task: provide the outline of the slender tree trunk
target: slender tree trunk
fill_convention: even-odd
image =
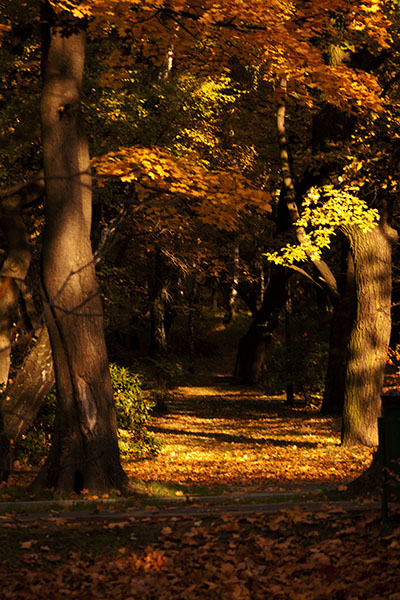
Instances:
[[[264,294],[263,301],[247,334],[240,340],[234,375],[242,381],[248,383],[254,383],[258,381],[265,354],[266,345],[270,339],[271,332],[277,327],[279,312],[284,306],[286,299],[286,277],[284,268],[272,266],[270,282]],[[300,215],[298,210],[296,194],[289,158],[289,151],[286,130],[286,102],[287,84],[286,79],[282,77],[279,93],[279,100],[277,112],[277,130],[279,143],[281,167],[283,184],[278,207],[278,221],[277,234],[293,228]],[[329,292],[334,296],[338,295],[336,279],[326,263],[319,259],[311,259],[314,266]],[[307,239],[307,234],[303,227],[295,227],[296,238],[300,244]]]
[[[265,285],[265,277],[264,264],[265,260],[264,257],[260,256],[259,263],[259,291],[257,301],[257,306],[260,307],[262,303],[263,295],[264,297]]]
[[[43,241],[42,262],[43,284],[48,304],[47,319],[54,361],[57,393],[57,403],[54,432],[49,456],[32,488],[53,487],[56,493],[67,491],[80,492],[84,487],[98,493],[114,488],[127,489],[127,478],[120,465],[115,409],[104,336],[102,309],[95,273],[90,239],[91,219],[91,181],[87,140],[83,133],[80,115],[80,91],[84,66],[85,46],[85,34],[82,21],[75,20],[73,29],[63,30],[54,23],[55,15],[49,2],[43,2],[41,16],[44,29],[45,63],[45,78],[41,106],[42,136],[46,192],[46,222]]]
[[[234,320],[235,316],[235,306],[238,294],[237,290],[239,271],[240,258],[239,251],[239,246],[236,242],[233,253],[232,270],[232,276],[228,286],[227,292],[224,298],[225,310],[225,314],[223,318],[223,324],[229,324]]]
[[[194,374],[196,369],[196,358],[195,343],[196,339],[195,330],[195,321],[196,307],[198,286],[196,277],[193,275],[189,281],[188,302],[189,313],[188,314],[188,339],[189,361],[189,372]]]
[[[149,288],[151,304],[150,314],[151,318],[151,324],[149,354],[151,356],[166,356],[168,352],[167,334],[170,324],[167,320],[173,315],[169,312],[171,305],[170,289],[171,281],[171,276],[170,269],[164,259],[162,252],[157,248],[153,256],[153,266],[149,284]]]
[[[381,411],[381,395],[391,328],[390,308],[391,304],[391,283],[392,279],[391,260],[392,243],[397,239],[396,232],[383,221],[371,232],[362,232],[360,228],[354,227],[345,232],[349,239],[355,269],[354,274],[357,305],[356,313],[350,337],[346,377],[342,433],[342,440],[345,445],[361,444],[369,446],[376,446],[378,442],[377,420]]]
[[[260,308],[255,315],[254,319],[247,333],[240,339],[239,344],[234,373],[234,378],[245,384],[253,384],[259,381],[267,347],[271,340],[271,334],[277,328],[280,310],[284,305],[286,297],[286,276],[284,268],[272,266],[270,280],[264,295],[263,302]]]
[[[292,363],[293,361],[292,320],[292,298],[288,294],[285,305],[285,351],[286,373],[286,403],[289,405],[294,405],[294,380]]]
[[[209,279],[208,283],[210,291],[210,307],[213,312],[216,312],[218,309],[218,295],[219,289],[217,281],[218,280],[214,277],[213,277]]]

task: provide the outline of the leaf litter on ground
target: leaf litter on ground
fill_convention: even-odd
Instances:
[[[162,519],[153,513],[145,519],[90,525],[59,520],[48,524],[2,526],[0,530],[2,553],[0,599],[34,598],[125,599],[180,599],[297,600],[377,600],[383,598],[399,600],[400,578],[400,527],[394,523],[382,530],[380,513],[360,516],[326,508],[312,514],[295,506],[276,515],[256,513],[244,516],[228,514],[222,517],[186,516]],[[214,388],[177,388],[166,415],[154,417],[151,426],[164,445],[159,456],[146,460],[125,462],[124,467],[134,482],[141,481],[151,494],[152,486],[193,494],[200,488],[210,493],[220,489],[249,493],[253,491],[297,489],[312,482],[322,487],[330,482],[342,489],[371,463],[371,450],[361,447],[341,448],[339,420],[320,416],[315,410],[305,407],[288,407],[279,399],[268,398],[258,391],[219,386]]]
[[[397,600],[400,583],[400,523],[395,521],[383,527],[379,512],[367,512],[362,515],[337,511],[312,512],[297,507],[272,515],[257,513],[239,516],[227,514],[217,518],[185,518],[132,520],[110,529],[108,525],[62,524],[37,524],[37,528],[20,526],[9,531],[19,539],[24,532],[29,537],[22,547],[18,561],[5,558],[0,569],[2,584],[0,596],[6,600],[20,598],[25,600],[59,598],[83,599],[110,598],[117,600],[189,599],[288,600],[378,600],[382,598]]]
[[[206,487],[212,493],[213,488],[224,487],[228,489],[254,491],[299,486],[310,483],[323,485],[327,483],[342,485],[350,481],[363,472],[370,463],[372,455],[371,449],[362,446],[347,448],[340,446],[340,419],[320,416],[313,408],[286,407],[282,399],[272,399],[258,391],[220,386],[214,388],[181,387],[177,389],[166,415],[155,417],[152,421],[152,428],[164,446],[156,459],[124,463],[125,469],[134,480],[148,483],[157,482],[166,486],[183,486],[189,492],[197,487]]]

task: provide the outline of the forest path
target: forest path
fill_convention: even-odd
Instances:
[[[315,409],[303,405],[287,406],[284,396],[268,396],[260,385],[251,387],[235,384],[232,379],[237,342],[221,324],[207,334],[207,345],[192,377],[169,391],[166,397],[167,413],[152,417],[150,428],[162,443],[161,453],[151,460],[125,462],[124,467],[134,482],[140,481],[152,493],[189,496],[228,494],[281,493],[341,486],[352,480],[370,464],[371,451],[363,447],[347,449],[340,446],[340,423],[338,419],[320,416]]]

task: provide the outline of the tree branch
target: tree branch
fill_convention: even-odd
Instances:
[[[295,228],[297,239],[300,245],[307,240],[307,234],[304,228],[296,226],[295,223],[299,220],[300,216],[296,200],[296,196],[289,159],[288,145],[285,126],[286,111],[287,81],[285,77],[282,77],[278,93],[277,128],[279,140],[282,175],[287,208],[291,220]],[[311,261],[320,274],[322,279],[329,290],[336,298],[339,294],[336,279],[327,264],[322,259],[314,259],[307,253]]]

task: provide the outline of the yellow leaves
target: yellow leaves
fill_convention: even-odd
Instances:
[[[339,446],[340,434],[338,421],[319,417],[305,417],[300,427],[298,414],[292,417],[287,415],[280,417],[276,412],[276,408],[263,409],[262,418],[259,411],[248,412],[247,417],[236,421],[232,418],[211,416],[206,412],[201,416],[185,415],[181,409],[185,388],[181,388],[177,399],[177,411],[172,404],[168,416],[154,418],[153,423],[164,446],[155,460],[125,463],[124,467],[133,479],[148,482],[150,489],[153,481],[187,486],[241,486],[235,491],[264,489],[267,485],[284,486],[289,483],[335,481],[339,484],[344,480],[364,470],[371,460],[371,449],[348,449]],[[224,404],[226,400],[219,389],[214,405]],[[185,402],[196,402],[196,396],[189,396]],[[294,513],[290,518],[293,523],[300,516]],[[207,400],[212,408],[213,396],[208,396]],[[244,403],[243,390],[240,396]],[[205,396],[198,395],[204,401]],[[283,523],[283,518],[276,523]]]
[[[197,158],[177,158],[166,151],[156,147],[146,148],[136,146],[119,150],[94,159],[93,165],[99,175],[118,177],[121,181],[135,183],[135,190],[141,200],[147,200],[157,195],[158,204],[161,200],[165,209],[169,203],[178,199],[191,200],[191,211],[204,223],[217,226],[222,229],[234,229],[241,212],[249,209],[263,211],[270,211],[270,195],[266,192],[254,189],[250,184],[239,172],[232,169],[228,171],[218,170],[208,171]],[[158,210],[162,212],[163,208],[159,206]]]
[[[336,65],[323,68],[319,66],[310,73],[310,79],[313,85],[321,91],[326,94],[331,103],[347,110],[360,110],[376,113],[382,111],[383,106],[380,94],[381,89],[376,77],[372,74],[350,68],[345,65]],[[304,84],[309,87],[309,81],[305,77]]]
[[[90,16],[91,11],[89,6],[80,6],[81,3],[76,0],[75,2],[72,0],[50,0],[50,3],[53,7],[56,12],[65,11],[70,13],[74,17],[80,19]]]
[[[326,185],[319,188],[311,188],[303,201],[301,217],[294,225],[305,231],[302,243],[296,246],[288,244],[277,252],[266,254],[267,259],[277,264],[286,265],[292,265],[296,262],[319,259],[323,249],[330,246],[331,239],[337,229],[344,231],[349,227],[358,227],[365,232],[371,231],[377,225],[379,218],[378,210],[369,208],[365,201],[356,195],[359,191],[359,186],[343,185],[340,189],[330,185]],[[356,161],[353,166],[355,172],[364,166]]]
[[[354,13],[353,18],[349,24],[349,31],[363,32],[363,35],[379,45],[383,48],[388,48],[392,38],[390,33],[392,24],[387,15],[387,11],[385,11],[382,0],[366,0],[358,6],[358,11]]]
[[[369,0],[369,4],[368,5],[364,3],[360,5],[360,8],[365,12],[371,12],[375,13],[381,10],[382,8],[381,3],[382,5],[381,0]]]
[[[333,22],[332,14],[342,14],[348,34],[359,45],[371,45],[387,48],[391,40],[390,35],[391,23],[385,14],[382,0],[365,0],[360,5],[336,0],[329,2],[319,0],[311,3],[256,0],[243,0],[239,2],[207,0],[201,3],[179,0],[167,3],[163,0],[88,0],[81,2],[70,0],[53,0],[52,5],[59,10],[67,10],[77,17],[91,16],[90,27],[99,35],[108,35],[111,28],[116,29],[122,37],[129,35],[135,42],[132,47],[133,55],[140,48],[141,56],[151,57],[152,61],[162,61],[172,45],[177,61],[190,60],[190,68],[222,73],[231,59],[244,57],[255,65],[263,65],[267,78],[272,79],[284,72],[298,84],[296,92],[309,107],[313,105],[313,94],[319,91],[339,106],[355,109],[359,107],[369,110],[380,110],[379,86],[373,76],[344,66],[333,68],[327,66],[323,55],[326,50],[315,43],[316,31],[322,38],[325,32],[328,37],[337,34]],[[179,16],[180,24],[172,26],[171,20],[158,18],[159,9],[187,13]],[[104,77],[103,82],[113,88],[119,87],[118,78],[123,78],[126,64],[122,71]]]

